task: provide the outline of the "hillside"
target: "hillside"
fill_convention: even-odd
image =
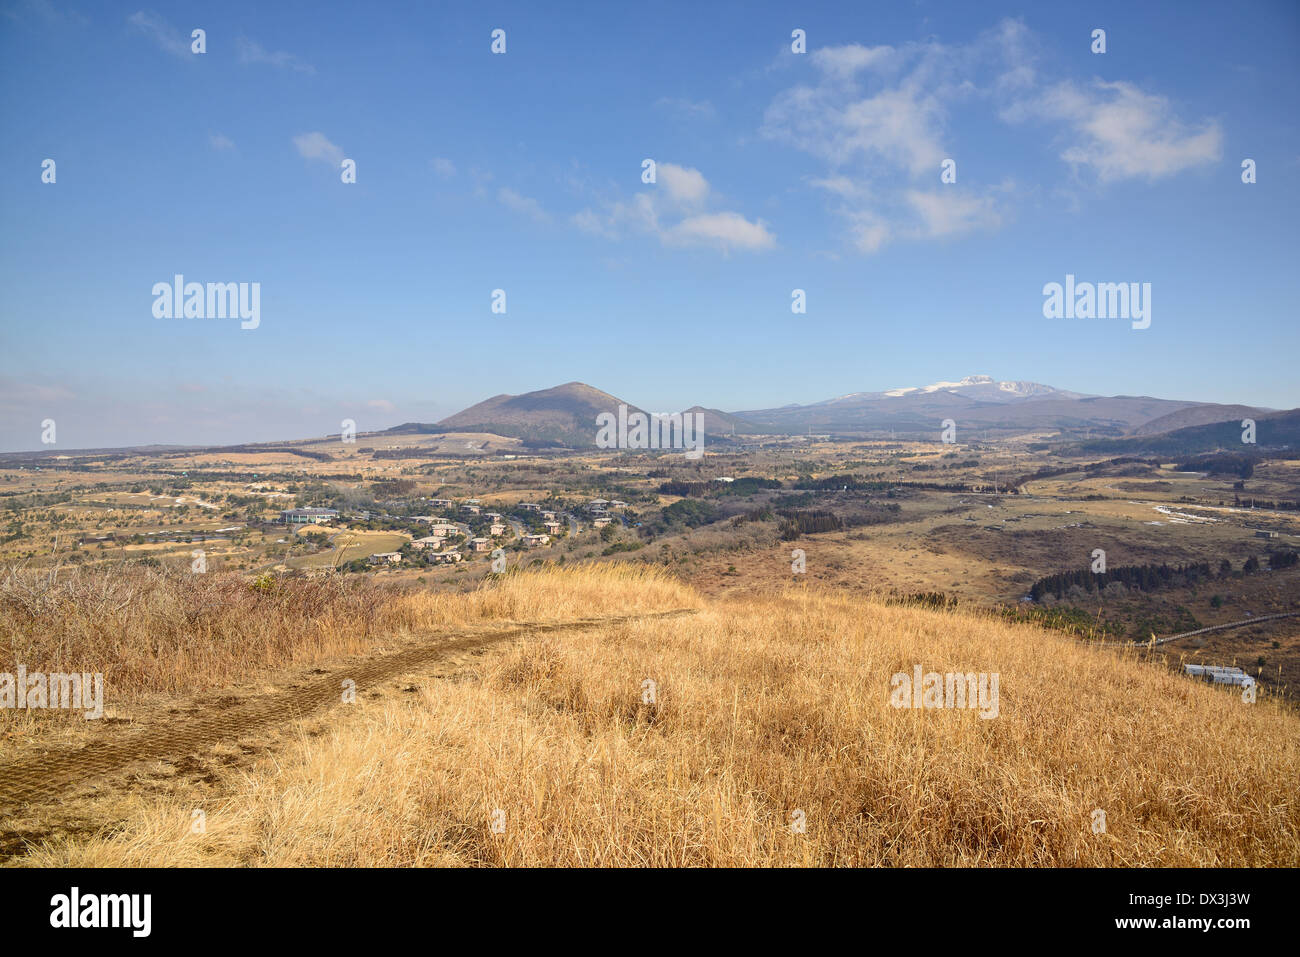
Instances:
[[[725,438],[734,433],[738,439],[745,435],[753,434],[760,431],[754,424],[739,416],[724,412],[720,410],[707,408],[700,406],[694,406],[686,410],[684,414],[703,414],[704,431],[706,436],[711,437]]]
[[[485,400],[440,421],[438,426],[441,430],[487,432],[539,442],[553,442],[572,447],[590,447],[595,445],[597,415],[606,412],[617,414],[620,404],[628,405],[629,412],[640,410],[618,398],[584,383],[572,382],[557,387],[516,395],[503,394]]]
[[[987,436],[1045,429],[1121,436],[1153,419],[1202,405],[1198,403],[1138,396],[1089,396],[1030,382],[994,382],[983,376],[972,376],[955,383],[937,383],[931,386],[852,394],[816,403],[736,413],[757,426],[771,431],[794,433],[805,431],[878,432],[895,431],[921,436],[933,436],[943,419],[952,418],[961,430],[973,430]]]
[[[1220,450],[1247,452],[1295,448],[1300,445],[1300,409],[1256,416],[1256,441],[1254,446],[1242,442],[1241,418],[1178,429],[1154,435],[1145,435],[1116,439],[1100,439],[1079,444],[1076,448],[1082,452],[1109,454],[1129,453],[1172,456],[1180,456]]]
[[[1229,405],[1207,404],[1185,409],[1148,421],[1133,431],[1134,436],[1156,435],[1181,429],[1227,422],[1239,423],[1243,418],[1253,418],[1257,420],[1271,414],[1275,411],[1242,405]]]
[[[431,426],[408,423],[387,431],[392,433],[413,432],[483,432],[518,438],[530,443],[555,444],[576,448],[594,447],[597,432],[596,419],[599,414],[607,412],[617,415],[619,406],[626,405],[629,413],[646,410],[579,381],[556,387],[517,395],[502,394],[480,402]],[[750,434],[756,431],[756,427],[742,418],[719,410],[695,406],[685,411],[703,414],[705,435],[717,437]]]
[[[704,601],[659,570],[542,568],[458,597],[365,593],[372,622],[403,623],[435,648],[448,628],[549,615],[637,614],[641,617],[527,631],[510,641],[359,684],[356,704],[333,706],[245,749],[171,759],[183,779],[147,795],[137,777],[78,800],[87,822],[72,833],[33,839],[19,863],[42,865],[350,866],[499,865],[1267,866],[1300,864],[1300,815],[1293,789],[1300,772],[1300,718],[1265,699],[1246,705],[1236,691],[1197,684],[1158,662],[967,611],[937,612],[796,587],[738,601]],[[991,709],[908,708],[891,705],[891,687],[915,669],[997,675],[999,691]],[[267,686],[293,686],[293,672],[216,668],[203,670],[257,686],[227,689],[225,700],[256,702]],[[191,706],[176,692],[120,706],[144,729]],[[142,665],[150,659],[148,628],[118,635],[112,618],[87,638],[118,649],[137,642]],[[305,636],[271,644],[305,668],[320,660]],[[292,599],[299,582],[285,582],[277,605],[311,618],[318,603]],[[189,599],[180,591],[145,606],[177,620]],[[206,808],[206,834],[189,829],[194,806]],[[63,635],[58,648],[80,661],[77,644]],[[675,619],[644,617],[649,610],[682,609]],[[378,633],[358,661],[376,662]]]

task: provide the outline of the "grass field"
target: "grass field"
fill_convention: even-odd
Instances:
[[[933,612],[801,587],[737,600],[703,600],[659,570],[611,565],[516,574],[460,597],[374,588],[356,596],[292,581],[268,604],[245,586],[212,608],[209,637],[186,644],[178,628],[155,655],[157,625],[185,620],[165,582],[153,582],[146,601],[159,620],[63,632],[31,651],[54,661],[112,659],[111,678],[133,689],[168,691],[193,681],[233,683],[327,653],[366,654],[366,642],[338,625],[366,621],[370,638],[545,614],[559,618],[692,607],[686,619],[633,621],[539,634],[469,659],[449,674],[409,674],[330,711],[326,722],[286,729],[266,759],[218,767],[202,797],[183,789],[121,791],[98,798],[111,823],[36,842],[18,863],[90,865],[832,865],[1295,865],[1300,862],[1300,718],[1265,698],[1248,705],[1234,692],[1196,684],[1152,662],[978,614]],[[973,710],[891,708],[891,675],[927,670],[996,673],[1001,678],[998,716],[985,721]],[[192,810],[202,805],[207,832],[191,831]],[[1105,832],[1095,831],[1096,810],[1105,812]],[[19,638],[44,640],[30,625]]]
[[[404,544],[411,541],[411,536],[405,534],[359,530],[340,530],[315,526],[316,530],[330,536],[330,547],[312,555],[290,558],[284,563],[291,568],[327,568],[358,559],[363,559],[372,554],[396,551]],[[301,535],[312,528],[298,529],[296,534]]]

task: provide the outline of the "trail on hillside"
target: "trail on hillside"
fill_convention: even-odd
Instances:
[[[694,614],[690,609],[622,616],[609,616],[519,625],[484,633],[442,633],[436,642],[373,659],[360,659],[299,687],[245,698],[194,717],[169,719],[165,726],[126,731],[112,740],[99,741],[77,749],[50,752],[0,767],[0,818],[9,817],[24,806],[55,800],[71,787],[121,771],[133,765],[181,758],[207,751],[216,744],[234,742],[253,731],[292,722],[328,706],[342,704],[343,680],[352,679],[358,695],[395,676],[411,672],[436,661],[517,638],[568,629],[588,629],[624,622]]]

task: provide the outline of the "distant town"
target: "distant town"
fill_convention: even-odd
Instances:
[[[594,498],[575,511],[557,511],[533,502],[519,502],[503,511],[486,511],[480,498],[453,499],[418,497],[410,501],[418,505],[455,514],[456,518],[439,515],[399,515],[358,510],[346,513],[318,506],[281,509],[279,522],[289,527],[355,524],[369,530],[405,531],[418,526],[410,541],[397,550],[375,552],[347,564],[342,570],[359,571],[371,566],[398,565],[444,565],[462,562],[478,554],[499,550],[548,548],[558,539],[580,532],[585,525],[599,531],[616,521],[625,526],[629,523],[621,513],[628,507],[627,502]]]

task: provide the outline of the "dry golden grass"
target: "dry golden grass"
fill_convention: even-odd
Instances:
[[[222,801],[206,805],[207,833],[189,834],[192,806],[175,800],[139,804],[123,827],[94,840],[46,844],[24,863],[73,866],[242,864],[279,866],[534,865],[1031,865],[1295,865],[1300,862],[1300,719],[1264,700],[1249,706],[1234,692],[1203,686],[1127,655],[986,617],[927,611],[795,590],[711,607],[690,618],[622,623],[597,631],[555,631],[486,660],[475,680],[428,680],[418,696],[386,696],[335,712],[331,731],[288,748],[274,763],[230,779]],[[983,721],[975,711],[894,709],[889,705],[890,676],[919,664],[926,670],[999,673],[1000,716]],[[565,588],[574,588],[571,615],[613,583],[585,568],[569,576],[520,577],[516,589],[474,597],[482,613],[516,613],[534,587],[541,601],[563,603]],[[642,703],[642,681],[657,681],[657,703]],[[1106,833],[1092,833],[1092,810],[1106,811]],[[806,834],[789,827],[796,810],[805,814]],[[505,833],[491,830],[495,810],[505,811]],[[636,599],[606,594],[605,603],[626,607]]]
[[[429,632],[513,620],[544,621],[682,607],[696,600],[686,587],[653,570],[623,565],[581,575],[552,566],[540,566],[538,570],[489,578],[479,590],[454,595],[399,589],[356,576],[334,576],[267,581],[264,588],[237,574],[215,573],[196,575],[142,568],[65,569],[49,572],[10,570],[0,581],[0,671],[12,671],[21,663],[31,672],[103,672],[107,696],[120,700],[148,692],[179,694],[245,682],[268,670],[314,663],[331,656],[363,654],[403,633]],[[12,712],[0,711],[0,721],[15,717]]]

